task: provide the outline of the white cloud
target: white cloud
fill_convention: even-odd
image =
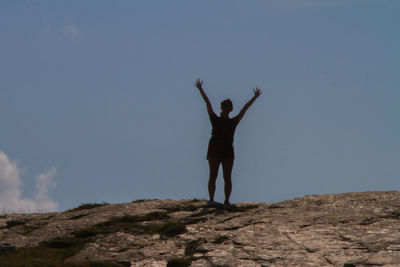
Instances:
[[[16,162],[12,162],[4,152],[0,151],[0,212],[31,212],[50,211],[54,211],[58,209],[58,203],[50,199],[48,195],[48,189],[56,187],[56,183],[54,180],[54,176],[58,173],[55,167],[50,168],[49,170],[36,176],[36,190],[33,198],[23,198],[21,195],[21,188],[22,182],[20,176],[21,172]]]

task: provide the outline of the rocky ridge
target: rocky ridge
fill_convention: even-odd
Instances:
[[[182,266],[366,266],[400,266],[400,193],[393,191],[382,192],[348,193],[344,194],[312,195],[272,204],[251,202],[241,203],[228,207],[218,204],[209,204],[203,200],[141,200],[123,204],[86,205],[70,211],[55,213],[23,214],[0,214],[0,266]]]

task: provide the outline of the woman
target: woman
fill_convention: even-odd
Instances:
[[[214,202],[214,197],[216,186],[216,181],[220,164],[222,164],[223,171],[225,199],[224,204],[226,205],[230,205],[229,200],[232,188],[231,176],[234,160],[234,151],[233,144],[235,129],[247,110],[252,104],[261,94],[261,90],[257,87],[253,89],[254,95],[244,106],[237,116],[229,119],[229,114],[233,109],[233,105],[231,99],[226,99],[221,102],[221,110],[219,118],[214,112],[210,102],[202,87],[203,81],[196,79],[195,86],[199,89],[200,93],[206,104],[208,113],[212,126],[212,135],[208,145],[207,160],[208,160],[210,173],[209,178],[208,187],[210,202]]]

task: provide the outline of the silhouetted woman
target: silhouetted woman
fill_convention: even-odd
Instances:
[[[216,181],[220,164],[222,163],[223,175],[225,186],[224,185],[225,199],[224,204],[228,205],[230,204],[229,200],[232,189],[231,175],[234,161],[234,151],[233,144],[235,129],[247,110],[252,104],[261,94],[261,90],[257,87],[253,89],[254,95],[244,106],[237,116],[229,119],[229,114],[233,109],[233,105],[231,99],[226,99],[221,102],[221,112],[219,118],[214,112],[210,102],[202,87],[203,81],[197,78],[195,85],[199,90],[206,104],[208,113],[212,126],[212,135],[209,142],[207,155],[207,159],[209,163],[209,168],[210,172],[208,185],[209,197],[211,202],[213,203],[216,186]]]

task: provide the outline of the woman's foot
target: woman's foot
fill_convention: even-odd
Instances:
[[[224,205],[228,206],[231,205],[229,201],[230,200],[225,200],[224,203]]]

